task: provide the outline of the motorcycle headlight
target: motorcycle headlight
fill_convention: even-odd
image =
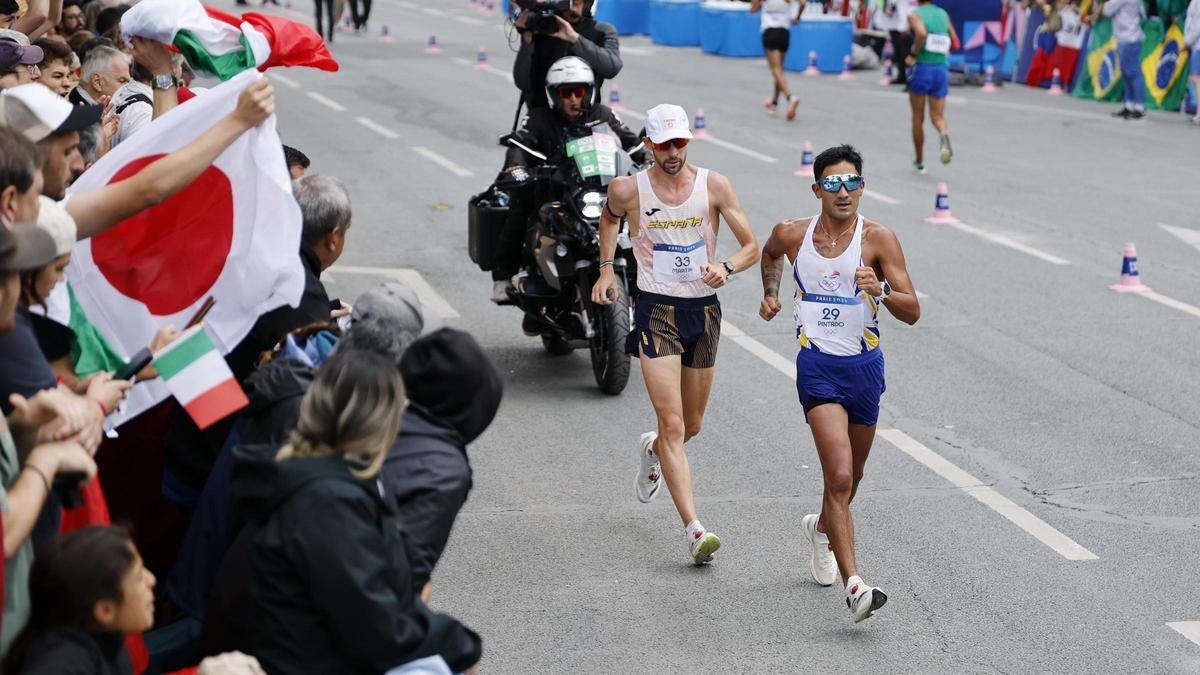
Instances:
[[[583,205],[581,209],[581,213],[585,218],[594,219],[600,219],[603,199],[600,192],[590,191],[583,194],[581,200]]]

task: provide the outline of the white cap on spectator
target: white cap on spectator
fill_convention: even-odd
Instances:
[[[36,143],[52,135],[82,130],[100,121],[102,107],[98,105],[73,105],[40,83],[29,83],[4,90],[0,97],[0,126],[8,127],[24,135],[30,141]]]
[[[663,143],[669,140],[678,138],[687,139],[693,138],[690,128],[689,119],[684,109],[678,105],[668,104],[661,104],[647,111],[645,119],[645,127],[647,135],[653,143]]]
[[[39,196],[40,206],[37,227],[46,232],[53,238],[57,256],[69,255],[74,249],[77,237],[77,226],[71,215],[57,202],[45,196]]]

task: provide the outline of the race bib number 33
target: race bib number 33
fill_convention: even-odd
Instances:
[[[707,248],[703,239],[689,245],[678,245],[662,243],[655,243],[653,247],[653,266],[655,280],[661,283],[676,283],[696,281],[701,278],[701,266],[708,262]]]

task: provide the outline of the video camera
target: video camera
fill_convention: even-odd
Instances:
[[[572,0],[515,0],[515,4],[520,8],[529,12],[526,28],[536,35],[545,35],[552,34],[558,31],[558,25],[554,15],[562,15],[571,10]]]

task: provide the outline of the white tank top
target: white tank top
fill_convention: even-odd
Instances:
[[[796,7],[786,0],[764,0],[760,6],[761,20],[761,31],[765,31],[771,28],[780,28],[789,29]]]
[[[818,225],[819,215],[811,220],[795,262],[793,271],[797,286],[794,315],[797,325],[797,335],[801,348],[839,356],[854,356],[879,346],[878,309],[872,297],[856,285],[855,274],[862,261],[862,233],[865,219],[860,215],[856,221],[850,243],[846,250],[835,259],[825,258],[814,248],[813,235]]]
[[[645,292],[684,298],[705,297],[715,294],[715,290],[700,280],[702,265],[711,261],[715,255],[715,230],[709,220],[709,203],[707,187],[708,169],[698,168],[692,193],[681,205],[671,206],[660,200],[653,190],[647,170],[636,174],[640,209],[637,235],[634,241],[634,252],[638,265],[637,286]]]

